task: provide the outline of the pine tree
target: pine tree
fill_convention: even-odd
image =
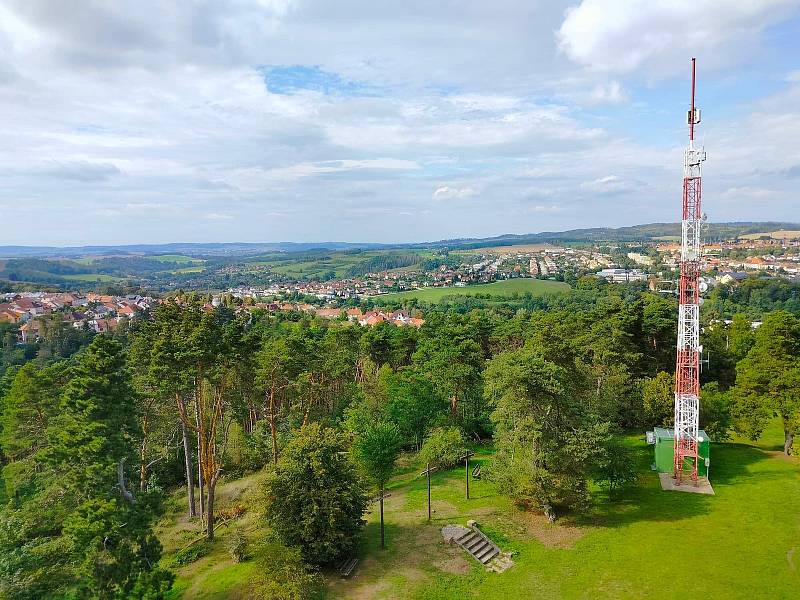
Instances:
[[[0,598],[161,598],[171,584],[172,575],[156,566],[162,549],[152,531],[152,523],[159,510],[158,494],[145,492],[134,495],[126,489],[124,462],[134,455],[137,424],[134,396],[120,344],[100,334],[81,356],[61,399],[60,414],[51,419],[47,427],[45,445],[36,456],[42,472],[38,489],[19,506],[3,510],[0,519]]]

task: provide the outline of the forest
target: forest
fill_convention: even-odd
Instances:
[[[386,324],[365,328],[344,319],[326,320],[300,313],[272,313],[223,305],[211,311],[194,295],[175,295],[150,313],[109,335],[55,327],[36,344],[18,345],[13,326],[3,325],[0,373],[0,599],[110,598],[163,599],[175,579],[155,530],[170,491],[185,488],[185,514],[201,524],[205,539],[213,539],[222,519],[215,504],[218,485],[254,472],[264,471],[263,542],[252,553],[273,566],[251,583],[257,597],[311,598],[320,585],[319,569],[351,553],[358,543],[369,498],[382,491],[401,454],[418,454],[429,464],[446,469],[476,442],[490,442],[495,451],[484,475],[518,506],[556,519],[588,510],[598,487],[621,499],[635,479],[633,461],[622,434],[671,423],[677,302],[633,286],[610,285],[584,277],[568,292],[548,301],[519,299],[482,304],[473,299],[425,308],[425,324],[419,329]],[[774,417],[780,418],[786,455],[795,452],[794,437],[800,427],[800,325],[795,296],[769,300],[757,288],[720,291],[703,308],[701,426],[718,442],[735,433],[756,440]]]

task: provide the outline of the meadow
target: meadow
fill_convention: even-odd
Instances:
[[[64,279],[69,281],[90,282],[101,282],[105,283],[122,281],[122,278],[106,274],[94,273],[88,273],[84,274],[70,274],[60,276]]]
[[[427,288],[383,295],[378,298],[387,301],[401,301],[413,299],[426,302],[439,302],[447,296],[470,296],[485,295],[501,297],[506,297],[516,294],[530,293],[537,295],[565,292],[569,290],[569,285],[561,282],[528,278],[517,278],[486,284],[481,284],[462,287],[449,287]]]
[[[326,572],[326,598],[407,598],[425,600],[452,598],[622,598],[699,596],[705,598],[795,598],[800,581],[800,461],[779,454],[780,430],[776,423],[758,444],[736,441],[712,444],[712,482],[716,496],[662,491],[650,465],[653,450],[636,434],[625,439],[637,452],[639,476],[637,485],[620,501],[610,501],[604,492],[597,490],[591,512],[581,517],[563,517],[552,525],[543,516],[518,509],[485,479],[471,480],[469,501],[465,498],[463,467],[432,475],[433,519],[427,523],[425,478],[419,476],[420,466],[412,455],[404,456],[386,492],[391,494],[385,504],[387,550],[380,550],[377,505],[369,512],[359,554],[361,560],[350,579]],[[255,566],[253,562],[233,563],[224,548],[230,530],[222,527],[207,556],[178,569],[178,578],[170,598],[222,599],[243,597]],[[439,530],[446,524],[464,524],[473,518],[503,551],[513,552],[514,567],[503,573],[490,573],[460,549],[444,544]],[[263,529],[259,507],[259,474],[222,484],[220,494],[223,504],[243,504],[249,509],[238,525],[255,538]],[[196,533],[197,526],[176,513],[159,528],[167,554],[166,561]],[[476,463],[486,464],[492,456],[491,446],[477,447]],[[175,498],[175,511],[182,507],[180,495]]]

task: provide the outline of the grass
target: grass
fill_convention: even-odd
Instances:
[[[167,596],[168,600],[186,599],[219,600],[228,599],[245,590],[255,568],[254,561],[234,562],[225,547],[225,543],[232,530],[224,525],[216,531],[216,539],[210,546],[208,553],[191,563],[181,566],[174,566],[174,557],[192,541],[202,536],[202,527],[198,520],[190,520],[185,516],[186,494],[180,490],[171,499],[171,509],[156,530],[164,548],[164,562],[177,573],[177,577],[173,588]],[[234,521],[231,526],[242,529],[250,539],[255,540],[259,532],[260,518],[256,502],[251,498],[257,492],[260,473],[221,484],[217,491],[217,512],[235,504],[247,504],[248,510],[244,516]]]
[[[448,296],[474,296],[480,294],[487,294],[493,296],[510,296],[516,293],[521,295],[529,292],[535,295],[564,292],[569,290],[569,285],[561,282],[528,278],[517,278],[486,284],[482,284],[463,287],[427,288],[378,296],[380,300],[397,301],[408,300],[414,298],[421,301],[434,302],[439,302]]]
[[[781,239],[796,239],[800,238],[800,231],[784,230],[779,230],[777,231],[767,232],[750,234],[740,235],[739,238],[754,240],[759,239],[762,237],[767,237],[778,240]]]
[[[147,255],[146,258],[161,262],[183,263],[192,264],[201,264],[205,261],[198,259],[183,255],[177,254],[165,254],[163,255]]]
[[[370,507],[359,553],[361,560],[353,576],[346,580],[327,573],[327,598],[405,598],[427,600],[451,598],[511,599],[516,598],[665,598],[696,596],[707,598],[794,598],[800,586],[800,462],[775,452],[783,437],[779,426],[772,426],[757,445],[735,442],[712,445],[712,481],[716,494],[712,497],[661,491],[656,474],[649,470],[652,450],[636,435],[626,439],[636,452],[640,474],[638,484],[622,502],[611,502],[598,490],[591,513],[581,518],[563,518],[553,525],[543,517],[518,510],[485,479],[470,482],[471,500],[464,497],[463,467],[432,475],[433,520],[427,524],[426,483],[413,456],[403,456],[397,475],[386,488],[391,495],[385,503],[387,550],[380,550],[377,504]],[[224,550],[224,527],[210,555],[181,569],[172,598],[234,598],[244,590],[253,563],[234,564]],[[514,566],[502,575],[488,572],[458,548],[443,544],[439,528],[448,523],[464,524],[474,518],[503,551],[513,551]],[[172,521],[162,531],[162,539],[169,554],[185,539],[185,525]],[[222,484],[220,492],[227,502],[255,484],[257,476]],[[262,526],[255,510],[244,516],[243,525],[255,533]],[[479,448],[475,460],[485,463],[491,458],[491,448]]]
[[[113,282],[122,281],[122,278],[117,277],[106,274],[89,273],[87,274],[70,274],[61,276],[63,279],[76,281],[93,282],[99,281],[102,282]]]
[[[454,254],[504,254],[540,252],[546,249],[556,247],[552,244],[546,243],[535,243],[533,244],[521,244],[502,246],[481,247],[464,249],[454,250]]]
[[[284,253],[260,256],[248,263],[268,267],[274,272],[295,279],[305,279],[325,276],[333,272],[337,278],[347,277],[349,269],[374,257],[395,254],[393,251],[374,250],[361,252],[343,251],[331,251],[327,252],[317,251],[306,253],[288,254]],[[431,252],[415,250],[403,250],[401,254],[416,254],[421,261],[432,256]],[[392,272],[401,272],[418,269],[419,264],[388,270]]]

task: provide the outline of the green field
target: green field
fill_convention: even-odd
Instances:
[[[100,281],[101,282],[115,282],[122,281],[121,278],[112,276],[107,274],[88,273],[86,274],[70,274],[61,276],[63,279],[75,281],[92,282]]]
[[[649,470],[652,450],[638,435],[627,438],[638,454],[639,484],[622,502],[611,502],[599,491],[590,515],[576,519],[562,518],[553,525],[540,515],[519,510],[484,479],[471,482],[471,500],[464,498],[463,468],[435,474],[432,479],[433,523],[426,523],[426,486],[413,456],[404,456],[399,471],[386,490],[392,495],[385,504],[387,550],[380,551],[377,505],[367,516],[359,564],[353,576],[346,580],[327,572],[327,598],[404,598],[419,599],[480,598],[506,600],[521,598],[669,598],[697,596],[710,599],[795,598],[800,585],[800,461],[784,457],[773,449],[780,445],[781,431],[774,425],[759,444],[727,443],[712,445],[712,481],[716,496],[661,491],[656,474]],[[255,563],[233,563],[225,551],[226,528],[221,528],[209,555],[180,569],[171,598],[221,599],[242,596]],[[504,551],[513,551],[514,567],[502,574],[490,573],[458,548],[444,545],[439,530],[445,524],[463,524],[473,518]],[[259,474],[220,485],[220,506],[241,503],[250,507],[238,525],[254,537],[264,531],[257,500]],[[199,526],[177,513],[159,531],[168,556],[195,536]],[[490,461],[491,447],[478,448],[477,463]],[[174,510],[183,511],[178,495]]]
[[[146,258],[161,262],[185,263],[194,264],[201,264],[205,261],[198,259],[183,255],[175,254],[166,254],[164,255],[148,255]]]
[[[365,251],[361,252],[341,251],[333,251],[329,252],[317,252],[292,254],[280,253],[258,257],[249,263],[264,266],[268,266],[273,272],[290,278],[299,279],[322,278],[333,273],[335,277],[342,278],[347,277],[350,268],[365,262],[373,258],[393,254],[386,251]],[[404,250],[402,254],[417,254],[421,261],[431,255],[427,252]],[[389,271],[396,271],[413,270],[414,266],[389,269]]]
[[[394,301],[402,301],[414,298],[421,301],[432,302],[438,302],[448,296],[471,296],[488,294],[492,296],[506,297],[516,293],[521,295],[529,292],[535,295],[564,292],[569,290],[569,285],[562,282],[524,278],[519,278],[486,284],[482,284],[463,287],[427,288],[378,296],[379,300]]]

